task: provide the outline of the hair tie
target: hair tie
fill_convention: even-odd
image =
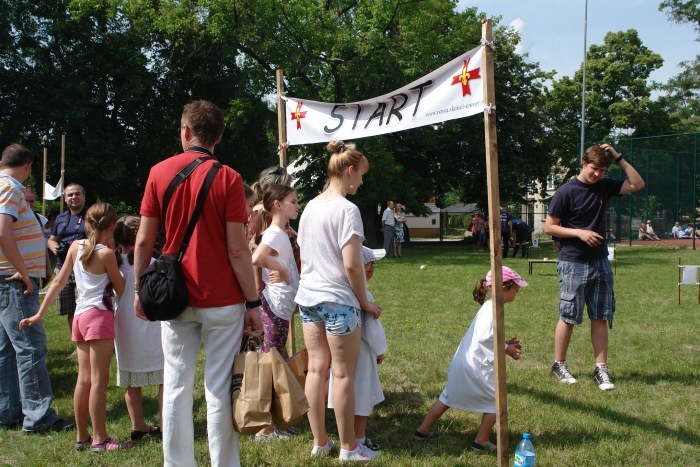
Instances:
[[[344,142],[342,141],[338,141],[337,150],[335,151],[339,153],[342,152],[346,149],[346,146]]]

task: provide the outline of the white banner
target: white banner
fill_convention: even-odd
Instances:
[[[349,140],[406,130],[473,115],[484,111],[483,84],[481,73],[482,45],[460,56],[433,72],[391,93],[365,101],[341,104],[317,102],[284,96],[286,107],[287,138],[290,145],[308,144],[338,140]]]
[[[63,189],[63,180],[62,176],[59,180],[58,184],[54,187],[47,182],[44,182],[44,194],[43,198],[46,200],[53,200],[58,198],[62,195]]]

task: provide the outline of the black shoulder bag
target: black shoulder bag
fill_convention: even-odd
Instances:
[[[151,321],[164,321],[173,319],[180,315],[188,306],[189,298],[181,262],[184,255],[217,171],[221,166],[220,162],[215,162],[209,171],[198,195],[195,207],[177,255],[162,255],[148,267],[139,280],[138,294],[142,308],[147,318]],[[175,189],[193,172],[196,167],[209,158],[198,158],[178,173],[168,187],[164,197],[162,214],[164,222],[170,199]]]

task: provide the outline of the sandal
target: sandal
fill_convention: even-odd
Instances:
[[[117,440],[107,437],[102,443],[96,444],[91,444],[90,448],[92,452],[113,451],[132,448],[134,447],[134,442],[120,442]]]
[[[92,442],[92,438],[93,437],[89,436],[86,440],[82,441],[76,441],[74,446],[76,451],[82,451],[87,449],[91,446]]]
[[[484,445],[483,446],[474,441],[471,445],[473,451],[476,452],[481,453],[490,452],[494,452],[497,450],[497,446],[489,441]]]
[[[434,432],[429,432],[428,434],[424,434],[416,430],[413,434],[413,438],[420,440],[431,440],[435,439],[439,437],[439,434]]]
[[[153,426],[150,426],[148,431],[144,431],[132,430],[131,433],[131,441],[137,441],[141,440],[145,436],[149,436],[155,439],[162,439],[162,433],[160,428],[157,424]]]

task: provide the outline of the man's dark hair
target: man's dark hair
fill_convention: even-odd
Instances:
[[[0,162],[0,168],[14,168],[23,166],[28,163],[32,163],[34,159],[33,153],[26,147],[20,144],[15,143],[8,146],[4,149]]]
[[[225,126],[223,111],[213,103],[203,100],[198,100],[187,104],[184,107],[181,119],[183,124],[187,125],[191,131],[199,140],[202,144],[209,145],[217,144],[220,140]]]

